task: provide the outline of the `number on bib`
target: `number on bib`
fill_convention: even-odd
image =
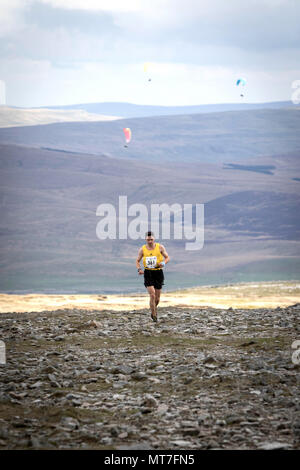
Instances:
[[[146,257],[146,266],[148,269],[152,269],[156,267],[157,261],[157,257],[155,256],[151,256],[153,257]]]

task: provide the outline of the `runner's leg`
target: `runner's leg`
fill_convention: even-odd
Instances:
[[[155,304],[157,308],[158,305],[160,300],[161,290],[162,289],[155,289]]]
[[[147,290],[150,296],[150,302],[151,316],[156,317],[156,303],[155,290],[154,286],[149,286],[148,285]]]

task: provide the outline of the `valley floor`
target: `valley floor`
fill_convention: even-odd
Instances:
[[[170,292],[162,292],[161,301],[161,306],[170,307],[183,307],[196,308],[206,306],[218,308],[268,308],[285,307],[300,302],[300,281],[279,281],[275,282],[269,282],[234,284],[219,286],[206,286]],[[65,295],[28,294],[24,295],[8,294],[0,294],[0,313],[11,312],[21,313],[33,311],[38,312],[45,310],[70,309],[77,308],[89,310],[99,310],[128,311],[136,309],[147,308],[149,303],[148,294],[112,295],[103,295],[99,294],[89,295]]]

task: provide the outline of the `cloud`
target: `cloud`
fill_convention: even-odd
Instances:
[[[50,31],[55,35],[57,31],[63,29],[70,32],[72,34],[79,32],[84,33],[88,37],[92,35],[96,35],[100,36],[107,35],[113,35],[118,33],[118,27],[114,25],[113,17],[110,13],[101,11],[93,12],[86,10],[67,10],[54,8],[48,4],[38,2],[40,3],[33,3],[30,8],[28,8],[25,14],[25,19],[29,30],[33,27],[42,31]]]
[[[205,1],[193,0],[144,0],[109,0],[39,0],[61,11],[84,11],[92,15],[106,12],[111,15],[112,23],[120,28],[125,36],[129,35],[133,38],[138,38],[142,41],[161,42],[162,38],[168,41],[178,40],[189,43],[224,45],[238,46],[242,49],[258,47],[262,49],[299,46],[300,30],[298,26],[298,19],[300,15],[300,2],[296,0],[249,0],[245,2],[238,0],[209,0]]]
[[[25,25],[24,18],[24,13],[26,9],[30,4],[32,0],[1,0],[0,5],[0,37],[4,37],[22,29]]]
[[[213,0],[202,2],[195,0],[184,0],[184,9],[182,0],[175,0],[163,2],[156,0],[154,9],[145,8],[132,14],[115,15],[115,23],[136,37],[140,36],[154,42],[164,40],[170,42],[175,41],[189,44],[227,46],[237,47],[248,50],[249,48],[263,50],[290,47],[299,47],[300,33],[298,22],[300,15],[300,2],[295,0],[249,0],[245,2],[238,0]]]
[[[94,12],[99,11],[120,12],[135,11],[142,10],[144,1],[138,0],[76,0],[40,0],[42,3],[51,5],[52,7],[57,8],[68,10],[86,10]]]
[[[300,15],[300,2],[295,0],[249,0],[245,3],[238,0],[153,0],[149,1],[125,0],[0,0],[1,35],[6,38],[0,42],[0,66],[3,71],[1,78],[6,81],[8,101],[20,99],[23,103],[59,104],[82,101],[115,100],[162,104],[192,104],[194,95],[194,102],[223,102],[236,100],[231,85],[238,75],[246,75],[252,84],[248,99],[254,101],[265,100],[288,99],[290,88],[289,82],[300,78],[298,61],[300,38],[298,19]],[[144,86],[143,62],[153,62],[153,73],[158,80],[153,81],[151,91]]]
[[[251,67],[262,56],[265,65],[281,60],[287,65],[287,56],[293,60],[291,49],[295,58],[300,41],[300,29],[297,24],[300,13],[300,2],[296,3],[292,0],[249,0],[247,3],[235,0],[228,2],[217,0],[202,2],[194,0],[185,0],[183,9],[181,0],[157,0],[134,2],[112,2],[71,0],[67,2],[58,0],[28,0],[20,6],[19,0],[13,0],[15,7],[19,6],[27,26],[10,37],[10,41],[0,44],[0,55],[48,60],[58,63],[76,61],[106,60],[133,63],[144,61],[180,62],[210,64],[220,61],[221,65],[244,63],[248,62]],[[24,11],[24,4],[28,5]]]

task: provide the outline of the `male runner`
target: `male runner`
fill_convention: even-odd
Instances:
[[[162,268],[169,262],[170,258],[163,245],[154,242],[154,233],[150,231],[146,233],[146,244],[141,247],[138,252],[138,256],[136,260],[136,265],[139,275],[144,274],[144,284],[147,289],[150,296],[150,301],[151,317],[154,322],[157,322],[157,307],[160,300],[161,289],[164,282],[164,276]],[[141,259],[143,259],[144,271],[141,269],[140,264]]]

